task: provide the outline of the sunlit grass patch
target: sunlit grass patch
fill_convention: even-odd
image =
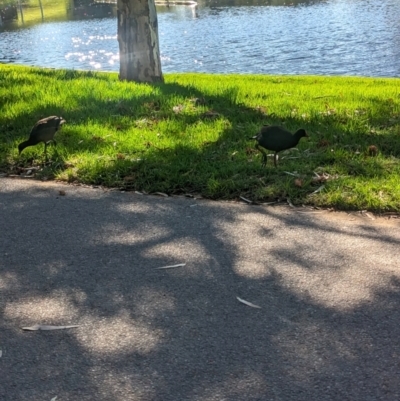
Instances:
[[[116,74],[42,69],[2,65],[0,69],[0,140],[1,170],[18,175],[30,166],[39,166],[36,176],[150,192],[183,193],[199,193],[212,199],[230,199],[242,196],[255,201],[268,201],[288,198],[295,204],[309,204],[347,209],[367,209],[379,211],[400,211],[400,81],[396,79],[335,77],[184,74],[167,74],[164,84],[152,85],[120,82]],[[261,167],[261,154],[254,149],[254,142],[249,140],[263,124],[279,124],[294,132],[297,128],[306,128],[309,138],[300,142],[297,148],[280,153],[277,169],[269,156],[266,168]],[[68,121],[57,135],[58,147],[49,147],[51,163],[43,167],[43,145],[27,148],[19,157],[16,145],[28,136],[30,129],[38,119],[51,115],[60,115]]]

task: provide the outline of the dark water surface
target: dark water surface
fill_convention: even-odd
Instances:
[[[200,0],[197,7],[182,6],[158,7],[159,30],[163,72],[184,72],[298,74],[385,76],[400,77],[400,0],[358,0],[282,1],[278,0],[252,1],[212,1]],[[66,2],[65,14],[56,21],[45,19],[44,23],[17,23],[0,26],[0,62],[50,67],[118,71],[119,63],[115,8],[107,6],[103,14],[97,8],[95,14],[108,17],[85,19],[90,12],[87,8],[69,8]]]

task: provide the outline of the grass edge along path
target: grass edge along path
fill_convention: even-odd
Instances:
[[[12,175],[34,175],[40,179],[56,179],[125,189],[172,194],[196,193],[211,199],[236,199],[240,196],[256,201],[275,201],[289,198],[293,204],[303,204],[347,210],[368,210],[378,212],[400,211],[400,80],[395,78],[326,77],[318,76],[216,75],[194,73],[166,74],[165,83],[153,85],[120,82],[116,73],[89,72],[35,68],[2,64],[0,68],[0,172]],[[297,148],[280,153],[277,169],[269,156],[266,168],[261,167],[261,154],[254,149],[255,142],[250,139],[264,123],[282,125],[293,132],[299,128],[306,128],[309,138],[301,141]],[[27,138],[31,128],[37,120],[50,115],[60,115],[68,121],[56,136],[58,145],[49,149],[50,163],[44,164],[43,144],[28,148],[19,156],[17,144]]]

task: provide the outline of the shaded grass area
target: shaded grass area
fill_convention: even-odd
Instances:
[[[0,168],[3,172],[19,174],[34,166],[37,178],[54,178],[62,180],[151,192],[180,193],[199,193],[211,199],[232,199],[243,196],[254,201],[267,201],[290,198],[293,203],[345,209],[366,209],[376,211],[400,211],[400,83],[399,79],[329,77],[181,74],[167,74],[164,84],[153,85],[119,82],[117,74],[54,70],[2,65],[0,69]],[[280,124],[292,131],[305,127],[310,137],[300,142],[298,148],[281,153],[277,169],[270,158],[265,169],[261,165],[261,154],[254,150],[254,142],[249,140],[263,124]],[[63,116],[68,122],[57,135],[58,146],[49,149],[51,163],[44,165],[43,146],[31,147],[18,156],[17,145],[27,137],[32,126],[38,119],[54,114]]]

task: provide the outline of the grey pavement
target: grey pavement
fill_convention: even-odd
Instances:
[[[215,202],[198,199],[168,198],[34,181],[1,178],[0,186],[0,401],[46,400],[73,401],[223,401],[400,400],[400,219],[369,218],[359,213],[349,214],[279,206],[255,206],[232,202]],[[80,325],[76,328],[53,331],[23,331],[20,327],[35,325]],[[238,301],[237,296],[261,307],[253,308]],[[155,268],[181,263],[187,265],[169,269]]]

